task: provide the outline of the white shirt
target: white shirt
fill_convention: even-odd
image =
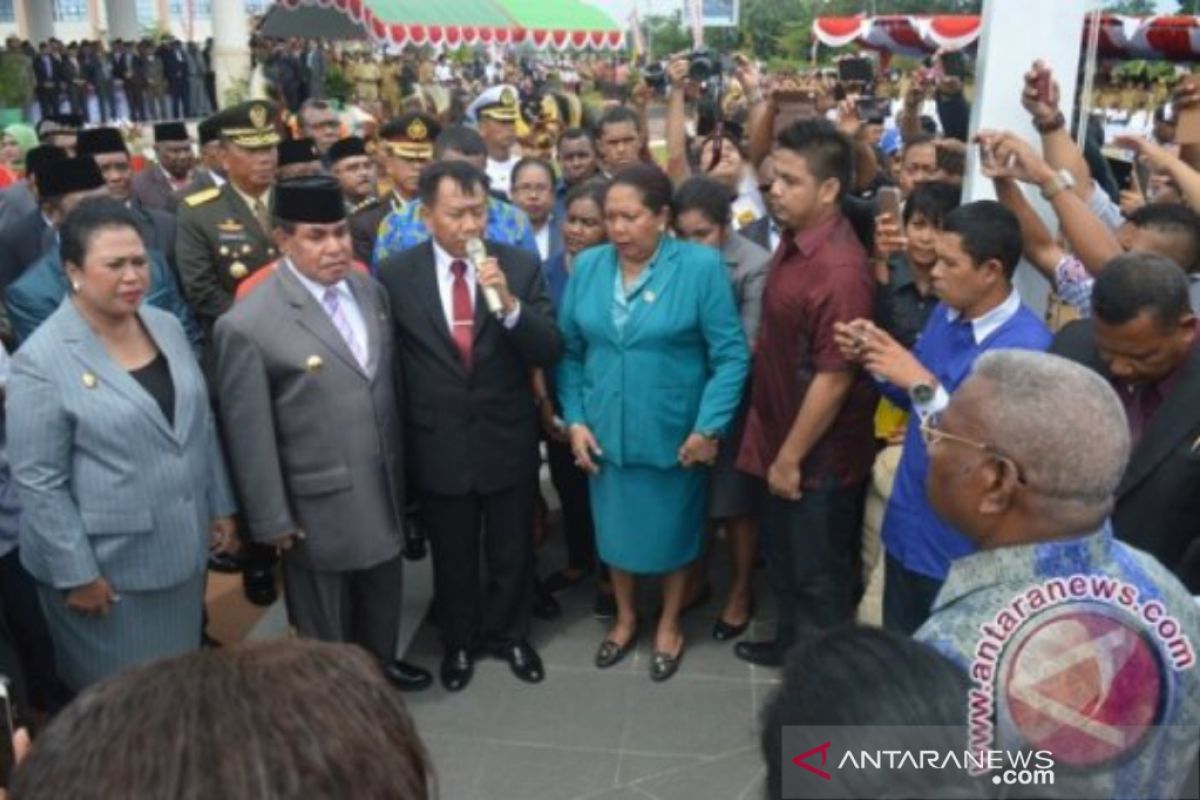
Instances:
[[[439,294],[448,330],[452,332],[454,327],[453,285],[455,277],[451,265],[457,261],[462,261],[466,266],[463,274],[474,311],[477,298],[477,273],[475,265],[467,258],[456,258],[443,249],[436,240],[432,240],[435,257],[435,264]],[[513,311],[504,317],[502,321],[505,328],[510,330],[515,327],[519,320],[521,308],[518,301]]]
[[[543,264],[550,259],[551,235],[551,222],[549,219],[540,229],[534,231],[534,238]]]
[[[358,302],[350,288],[347,281],[343,279],[332,286],[337,291],[340,310],[353,331],[354,335],[366,354],[371,353],[368,332],[364,317]],[[327,287],[303,275],[288,259],[284,257],[283,261],[302,285],[315,299],[322,312],[328,316],[324,302]]]
[[[512,170],[520,159],[511,155],[507,161],[496,161],[489,157],[486,164],[486,173],[489,179],[490,189],[501,193],[506,197],[511,197],[510,191]]]

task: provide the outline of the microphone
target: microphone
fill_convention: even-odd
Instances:
[[[468,240],[466,244],[466,251],[469,259],[478,271],[483,263],[488,258],[486,249],[482,240],[476,237]],[[497,290],[491,286],[481,286],[483,295],[488,308],[496,319],[502,320],[504,316],[503,304]]]

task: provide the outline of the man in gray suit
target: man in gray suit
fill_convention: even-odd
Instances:
[[[191,185],[195,156],[189,134],[184,123],[180,122],[156,123],[154,131],[157,166],[150,166],[134,176],[132,183],[133,194],[140,206],[145,209],[153,209],[174,214],[177,208],[180,194]]]
[[[232,468],[252,540],[281,549],[288,617],[303,637],[359,644],[375,656],[394,685],[407,691],[425,688],[432,682],[428,671],[395,659],[402,595],[403,449],[388,298],[380,285],[353,269],[351,241],[341,191],[333,178],[314,175],[282,183],[276,188],[274,237],[282,257],[271,274],[215,323],[219,409]]]

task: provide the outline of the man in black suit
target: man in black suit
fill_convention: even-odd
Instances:
[[[57,58],[52,54],[49,44],[44,42],[39,45],[38,55],[33,59],[33,68],[36,81],[35,92],[38,102],[42,118],[58,114],[59,84],[61,77],[61,68]]]
[[[172,39],[168,46],[162,50],[162,56],[164,71],[170,93],[171,119],[185,119],[190,116],[189,77],[189,65],[180,40]]]
[[[465,162],[448,161],[432,164],[420,175],[419,194],[432,240],[383,261],[379,276],[389,293],[397,331],[398,359],[404,378],[407,449],[420,498],[422,521],[432,546],[437,613],[445,651],[441,667],[442,682],[451,692],[464,688],[472,677],[474,657],[481,647],[508,661],[516,677],[533,684],[544,677],[543,663],[527,641],[534,588],[532,529],[538,465],[538,421],[530,379],[531,368],[550,368],[561,356],[562,346],[536,256],[516,248],[488,243],[489,258],[476,265],[467,258],[466,241],[483,235],[489,202],[484,174]],[[479,573],[481,532],[488,590],[481,599]],[[486,294],[493,289],[502,310],[489,312]]]
[[[1071,323],[1058,334],[1050,351],[1090,367],[1112,382],[1124,404],[1134,444],[1129,464],[1119,488],[1112,518],[1117,537],[1153,555],[1177,574],[1193,594],[1200,593],[1200,339],[1189,302],[1187,278],[1175,263],[1163,257],[1136,251],[1110,260],[1096,280],[1092,296],[1094,318]]]
[[[37,191],[38,176],[56,162],[66,160],[68,153],[61,148],[48,145],[42,145],[29,150],[26,155],[26,168],[29,187],[34,193],[39,206],[0,231],[0,294],[55,243],[55,234],[48,224],[40,204],[44,200]]]

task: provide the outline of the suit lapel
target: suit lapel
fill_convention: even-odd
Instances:
[[[1179,377],[1169,396],[1164,400],[1144,432],[1141,440],[1131,454],[1129,465],[1118,489],[1118,497],[1125,495],[1143,481],[1170,453],[1185,437],[1194,436],[1196,429],[1196,409],[1200,402],[1200,346],[1194,347],[1183,367],[1184,372]]]
[[[678,268],[677,254],[670,241],[664,237],[659,254],[651,269],[651,275],[634,304],[624,329],[624,338],[628,343],[636,338],[648,315],[653,314],[655,309],[661,306],[661,297],[667,292]]]
[[[88,389],[108,387],[124,396],[136,407],[147,415],[156,428],[169,438],[177,441],[176,436],[156,402],[131,375],[113,360],[98,337],[91,330],[68,299],[65,310],[68,318],[64,337],[74,356],[86,368],[80,379]],[[176,419],[178,422],[179,402],[177,390],[176,407]],[[172,377],[176,374],[173,368]]]
[[[384,329],[386,322],[382,309],[378,306],[366,282],[356,273],[352,272],[347,281],[358,304],[367,333],[368,361],[367,372],[372,383],[383,367],[381,358]]]
[[[325,311],[292,273],[289,265],[281,262],[276,269],[276,275],[280,289],[293,309],[295,321],[315,336],[334,354],[365,379],[369,380],[370,376],[366,373]]]
[[[432,337],[441,343],[440,349],[448,360],[465,374],[465,368],[460,358],[459,351],[452,338],[444,312],[439,288],[435,254],[430,240],[422,246],[422,252],[417,266],[412,275],[415,286],[415,293],[418,303],[428,316],[429,328]],[[479,306],[482,301],[482,296],[476,296],[476,321],[479,317]],[[479,328],[478,322],[476,322],[476,334]]]
[[[195,359],[190,350],[179,348],[179,340],[166,334],[159,322],[144,315],[140,315],[144,325],[167,360],[175,392],[174,391],[173,434],[178,442],[183,443],[183,432],[190,429],[191,422],[196,412],[195,394],[187,390],[187,383],[182,371],[187,359]]]

